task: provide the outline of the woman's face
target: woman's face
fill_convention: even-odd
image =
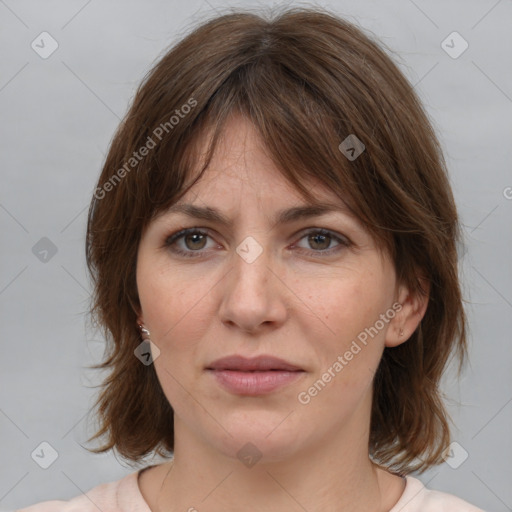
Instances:
[[[227,220],[190,216],[181,211],[167,211],[152,221],[140,240],[137,268],[137,283],[141,306],[140,317],[160,351],[153,364],[164,392],[174,411],[177,442],[186,437],[231,457],[252,450],[273,461],[343,435],[363,438],[369,427],[372,380],[385,346],[399,343],[401,287],[397,285],[393,263],[379,251],[361,224],[344,209],[340,198],[318,184],[311,183],[316,198],[341,209],[314,216],[289,215],[276,221],[286,211],[307,206],[297,191],[283,179],[271,160],[266,156],[251,125],[239,117],[232,117],[226,126],[223,138],[203,178],[178,203],[192,205],[204,213],[213,212]],[[172,236],[186,228],[192,232],[172,240]]]

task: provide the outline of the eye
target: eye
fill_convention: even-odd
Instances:
[[[313,255],[318,256],[330,255],[341,250],[350,245],[350,241],[344,236],[335,234],[329,230],[318,228],[314,228],[302,234],[299,240],[305,240],[311,249],[300,247],[297,243],[292,246]],[[209,232],[196,228],[189,228],[177,232],[166,238],[165,247],[169,248],[173,253],[187,257],[199,257],[204,255],[208,237],[210,237]],[[333,247],[330,247],[333,240],[338,244]]]
[[[195,257],[201,255],[200,251],[205,247],[207,238],[209,236],[208,232],[195,228],[188,228],[173,234],[166,239],[165,246],[169,248],[174,253],[188,257]],[[181,245],[177,242],[184,242]],[[185,248],[182,247],[184,243]]]
[[[348,239],[340,235],[339,236],[329,230],[321,228],[314,228],[303,234],[300,240],[306,239],[307,245],[314,250],[306,249],[306,251],[315,255],[330,255],[350,245],[350,243]],[[338,243],[334,247],[330,247],[333,240]]]

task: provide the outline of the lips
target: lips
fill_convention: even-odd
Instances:
[[[212,363],[207,369],[219,371],[225,370],[230,371],[253,372],[260,371],[286,371],[290,372],[299,371],[303,371],[301,368],[276,357],[268,356],[260,356],[253,358],[247,358],[235,355],[219,359]]]
[[[302,368],[276,357],[266,355],[250,358],[235,355],[219,359],[210,364],[206,369],[220,386],[231,394],[250,396],[256,396],[268,394],[296,381],[306,373]]]

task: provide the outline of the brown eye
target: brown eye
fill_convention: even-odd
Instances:
[[[207,239],[210,237],[208,233],[195,228],[191,228],[182,230],[168,237],[165,242],[165,246],[169,248],[173,252],[180,255],[188,257],[195,257],[203,255],[206,252],[202,250],[206,247]]]
[[[166,239],[165,244],[173,253],[187,257],[198,257],[206,255],[207,244],[208,238],[212,239],[208,232],[195,228],[188,228],[173,234]],[[342,235],[338,235],[328,230],[317,228],[305,233],[299,240],[307,240],[307,247],[303,247],[298,244],[295,246],[301,251],[305,251],[310,254],[321,256],[327,256],[337,252],[346,247],[350,246],[350,241]],[[336,245],[330,247],[334,241]]]
[[[189,249],[194,250],[203,249],[206,243],[206,237],[208,236],[200,233],[193,233],[191,234],[186,234],[183,238],[185,245]]]
[[[313,249],[318,250],[323,250],[328,249],[331,241],[330,235],[320,234],[315,234],[311,235],[308,235],[308,242]]]
[[[349,240],[339,234],[339,236],[328,230],[318,228],[309,231],[302,236],[300,240],[307,239],[307,247],[297,245],[298,249],[303,249],[310,253],[322,256],[324,255],[329,255],[342,249],[349,246],[350,244]],[[335,246],[331,247],[331,242],[336,242]]]

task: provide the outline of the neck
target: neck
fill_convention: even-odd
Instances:
[[[201,441],[177,421],[175,425],[176,443],[173,461],[162,482],[157,502],[156,512],[167,511],[213,512],[231,510],[265,510],[271,512],[278,512],[303,509],[309,512],[332,511],[354,512],[359,511],[385,512],[390,510],[402,494],[405,482],[401,478],[391,474],[373,464],[368,457],[368,431],[355,436],[337,435],[330,443],[323,439],[315,446],[309,446],[307,450],[296,451],[291,455],[266,462],[262,459],[251,467],[245,466],[240,460],[223,454]]]

